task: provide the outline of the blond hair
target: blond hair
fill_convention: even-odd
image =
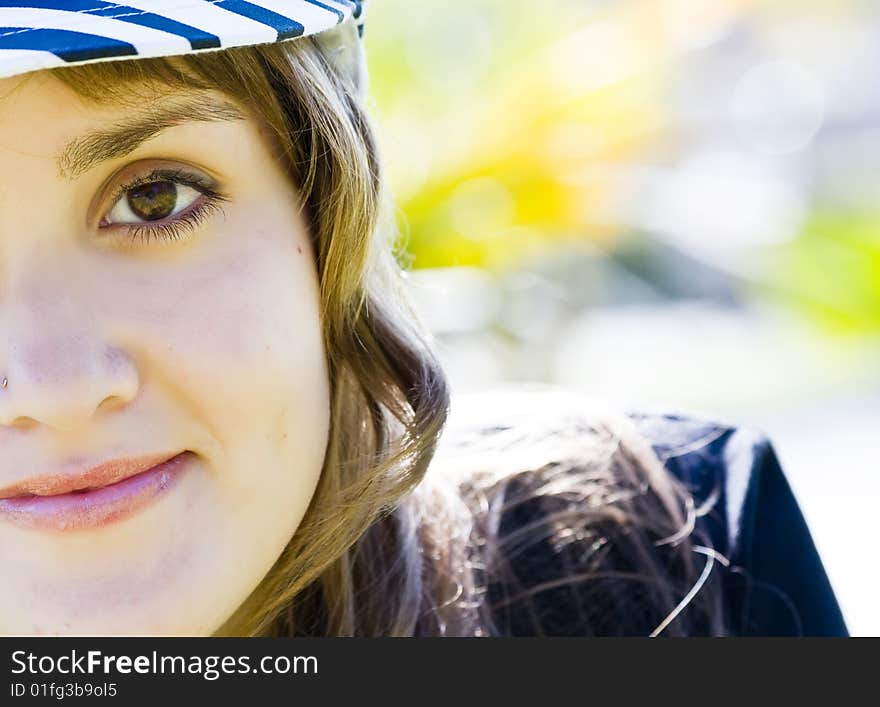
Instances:
[[[87,100],[136,104],[139,86],[164,90],[221,90],[257,115],[300,194],[317,256],[324,341],[331,382],[330,436],[320,480],[306,515],[271,570],[220,632],[226,635],[487,635],[495,632],[492,608],[486,601],[487,577],[504,565],[511,548],[499,537],[498,508],[523,503],[523,488],[531,498],[593,499],[605,510],[589,514],[565,501],[564,514],[550,514],[543,526],[529,525],[534,537],[558,532],[560,518],[601,519],[653,529],[655,536],[674,535],[687,520],[679,509],[687,495],[661,473],[657,460],[629,437],[602,425],[580,432],[596,442],[582,451],[591,458],[589,479],[577,473],[577,459],[533,464],[530,468],[496,468],[491,475],[462,463],[476,475],[426,474],[447,417],[450,398],[447,383],[428,336],[407,301],[402,272],[394,256],[393,229],[385,218],[389,211],[374,134],[355,81],[328,62],[318,41],[308,39],[175,57],[104,63],[55,70],[58,76]],[[657,589],[652,600],[667,612],[695,574],[687,548],[680,553],[681,576],[672,582],[641,540],[633,545],[644,558],[647,578]],[[623,485],[641,491],[634,499],[618,493]]]

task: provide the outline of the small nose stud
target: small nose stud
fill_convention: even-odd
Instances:
[[[2,383],[0,383],[0,388],[5,389],[7,388],[8,384],[8,380],[5,376],[2,380]]]

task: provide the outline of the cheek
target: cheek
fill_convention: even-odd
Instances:
[[[144,274],[130,280],[136,303],[127,298],[125,315],[113,318],[128,323],[124,337],[140,359],[143,386],[149,386],[149,379],[178,397],[182,408],[192,412],[223,445],[244,434],[290,445],[290,429],[319,434],[328,405],[327,378],[322,337],[317,276],[302,234],[263,227],[247,232],[247,236],[220,240],[228,245],[189,263],[162,266],[171,274],[161,278]]]

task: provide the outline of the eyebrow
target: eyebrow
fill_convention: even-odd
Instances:
[[[245,113],[230,102],[217,97],[206,95],[191,97],[171,103],[154,106],[136,116],[118,122],[110,128],[85,134],[70,141],[56,158],[60,175],[69,180],[81,175],[103,162],[130,154],[143,143],[169,128],[188,122],[197,121],[210,122],[240,120],[246,119]]]

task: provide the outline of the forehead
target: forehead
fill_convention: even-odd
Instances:
[[[234,102],[216,90],[186,90],[179,87],[172,89],[159,83],[133,82],[108,86],[114,99],[99,102],[85,98],[51,72],[46,71],[0,81],[0,165],[4,158],[56,159],[62,176],[73,178],[100,160],[124,156],[145,142],[160,136],[170,128],[178,128],[175,132],[198,138],[206,129],[198,126],[224,121],[239,122],[249,116]]]
[[[17,170],[55,159],[65,145],[79,134],[93,128],[96,124],[113,119],[112,107],[106,106],[87,106],[77,94],[49,72],[36,72],[28,75],[0,80],[0,169],[4,174],[4,182],[9,176],[9,170]]]
[[[59,77],[64,75],[51,70],[43,70],[9,78],[0,78],[0,120],[26,115],[38,117],[37,111],[47,112],[55,117],[64,117],[69,114],[72,119],[94,120],[118,118],[139,109],[148,108],[156,102],[167,98],[211,94],[221,95],[219,91],[202,88],[189,89],[180,85],[172,86],[156,80],[115,79],[112,74],[95,74],[87,78],[90,96],[83,95]],[[74,85],[83,82],[81,77]]]
[[[16,77],[0,79],[0,148],[5,149],[32,144],[41,144],[47,147],[59,147],[65,142],[85,130],[92,129],[97,125],[121,119],[133,111],[130,107],[110,103],[100,104],[87,101],[49,71],[40,71]]]
[[[84,107],[84,103],[77,94],[49,71],[39,71],[9,78],[0,78],[0,119],[8,119],[37,108],[50,109],[54,103],[59,107],[54,112],[64,109],[70,110]]]

